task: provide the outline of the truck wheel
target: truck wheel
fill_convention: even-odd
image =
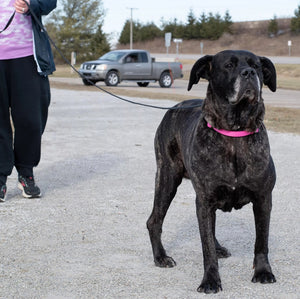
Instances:
[[[110,71],[107,75],[105,80],[105,84],[108,86],[117,86],[119,82],[119,76],[117,72],[115,71]]]
[[[141,87],[147,87],[149,84],[149,82],[137,82],[137,85]]]
[[[172,86],[173,80],[171,76],[170,72],[166,72],[168,71],[162,73],[160,78],[159,81],[160,87],[164,88],[168,88]]]

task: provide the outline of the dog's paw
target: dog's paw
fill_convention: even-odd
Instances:
[[[216,249],[217,257],[220,258],[227,258],[231,256],[231,254],[225,247],[221,247],[221,246],[217,248]]]
[[[156,266],[166,268],[170,268],[176,266],[176,264],[175,260],[171,257],[167,256],[163,256],[163,257],[156,258],[154,261]]]
[[[212,293],[217,293],[222,290],[221,282],[220,281],[216,281],[212,280],[210,281],[202,282],[200,286],[198,287],[197,291],[201,293],[211,294]]]
[[[264,284],[269,283],[275,283],[276,281],[275,277],[271,272],[264,270],[266,271],[259,271],[255,273],[252,279],[252,282],[255,283],[259,282]]]

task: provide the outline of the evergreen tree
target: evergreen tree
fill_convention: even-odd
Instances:
[[[199,28],[196,17],[195,16],[192,10],[190,10],[187,20],[187,24],[185,28],[185,33],[183,37],[186,39],[194,39],[198,37],[199,35],[199,31],[198,33]]]
[[[143,41],[152,40],[157,37],[162,37],[163,35],[162,31],[152,22],[145,25],[140,24],[142,23],[137,22],[133,22],[132,26],[133,28],[133,42],[138,42]],[[130,22],[131,21],[127,20],[124,25],[123,29],[119,38],[119,43],[122,44],[128,44],[130,41]]]
[[[163,35],[162,31],[152,22],[145,25],[142,25],[140,29],[140,35],[139,40],[141,41],[152,40],[156,38],[157,37],[162,37]]]
[[[278,32],[278,25],[277,18],[275,15],[274,18],[269,21],[268,28],[268,34],[271,36],[276,36]]]
[[[300,4],[297,9],[296,9],[294,13],[295,13],[295,18],[294,16],[291,20],[291,31],[295,34],[299,34],[300,32]]]
[[[173,20],[174,21],[170,21],[167,23],[163,23],[163,31],[164,33],[169,32],[171,32],[173,38],[183,38],[185,34],[186,28],[185,30],[186,26],[183,23],[179,22],[178,21],[175,17]]]
[[[127,20],[124,25],[119,38],[119,43],[122,44],[126,44],[130,42],[130,20]],[[134,37],[134,36],[136,33],[137,25],[136,27],[135,22],[132,23],[133,37],[133,41],[136,41]]]
[[[226,11],[224,18],[224,31],[230,33],[231,33],[231,28],[230,28],[232,24],[233,24],[232,19],[229,13],[229,11]]]
[[[162,31],[153,23],[151,23],[144,25],[137,22],[133,22],[133,38],[134,42],[141,41],[151,40],[157,37],[165,36],[164,33],[171,32],[173,38],[194,39],[208,39],[215,40],[221,37],[224,32],[232,33],[230,29],[232,22],[228,10],[223,18],[218,14],[209,13],[208,15],[202,14],[199,19],[196,18],[192,10],[190,10],[188,15],[186,25],[179,21],[175,18],[167,22],[162,19]],[[128,20],[124,25],[124,26],[119,39],[119,44],[125,44],[129,43],[130,33],[130,21]]]
[[[110,51],[110,46],[105,33],[104,35],[102,28],[102,24],[100,24],[96,32],[93,36],[91,42],[91,53],[93,53],[93,57],[99,57],[106,53]]]

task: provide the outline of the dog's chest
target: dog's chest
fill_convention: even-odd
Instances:
[[[205,193],[211,194],[217,201],[218,208],[229,212],[233,208],[237,209],[248,203],[253,196],[253,194],[258,192],[264,188],[270,172],[270,158],[269,145],[262,136],[251,136],[243,139],[239,138],[230,138],[216,135],[216,139],[208,136],[199,143],[192,145],[193,149],[190,153],[191,156],[190,163],[187,168],[191,171],[190,176],[196,186],[200,186],[205,189]]]

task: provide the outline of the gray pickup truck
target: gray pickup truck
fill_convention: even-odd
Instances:
[[[104,81],[107,86],[117,86],[122,81],[134,81],[141,87],[146,87],[149,83],[158,81],[161,87],[167,88],[170,87],[175,79],[183,77],[182,70],[182,64],[179,62],[157,62],[150,56],[149,52],[142,50],[116,50],[107,53],[98,59],[99,60],[84,62],[78,71],[83,75],[83,83],[86,85],[90,85],[99,81]]]

